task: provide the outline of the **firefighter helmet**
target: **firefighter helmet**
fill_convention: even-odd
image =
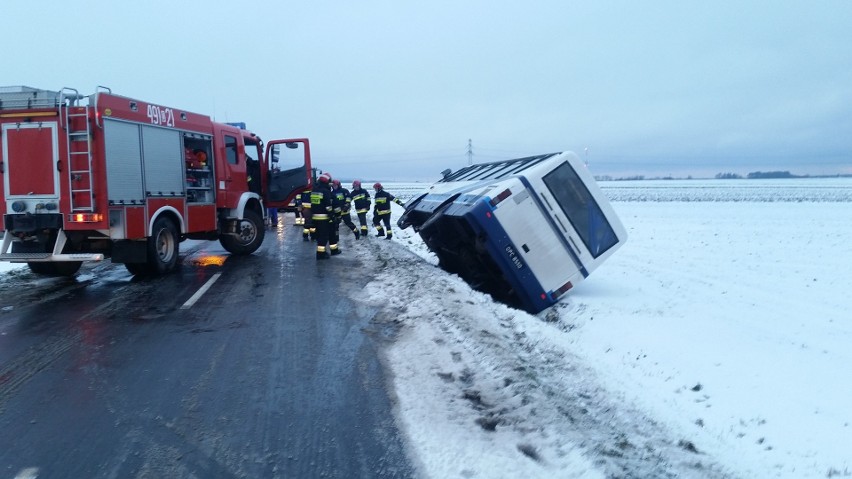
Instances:
[[[373,185],[373,187],[375,190],[381,190],[383,188],[381,183],[377,182]]]
[[[361,187],[361,181],[359,180],[354,180],[353,183],[353,189],[357,189]]]
[[[323,173],[318,177],[318,181],[322,183],[329,183],[331,180],[331,175],[328,173]]]
[[[337,179],[333,179],[332,181],[332,185],[336,188],[340,188],[341,184],[341,182]]]
[[[197,149],[193,151],[197,160],[201,165],[202,167],[206,166],[207,160],[208,157],[206,152],[202,150],[198,149]]]

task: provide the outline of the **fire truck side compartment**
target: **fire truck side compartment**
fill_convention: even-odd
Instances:
[[[144,183],[147,196],[182,196],[184,192],[184,158],[179,131],[173,129],[169,130],[152,126],[142,126],[143,163],[145,175]]]
[[[113,204],[140,204],[144,203],[143,175],[141,169],[141,145],[139,129],[139,125],[108,119],[104,122],[105,156],[109,159],[106,164],[108,192],[108,201]]]

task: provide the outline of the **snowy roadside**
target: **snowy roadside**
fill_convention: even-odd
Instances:
[[[16,263],[0,262],[0,275],[23,268],[27,268],[27,265],[24,263]]]
[[[552,334],[561,325],[554,311],[551,324],[529,314],[496,303],[487,296],[472,290],[456,276],[446,274],[406,252],[383,244],[371,252],[386,262],[382,278],[368,285],[365,292],[384,307],[376,321],[397,323],[401,329],[395,343],[388,349],[387,362],[392,372],[403,429],[429,477],[656,477],[726,477],[720,467],[695,452],[691,438],[676,436],[628,404],[622,404],[617,395],[602,388],[596,374],[571,350],[570,337]]]
[[[412,230],[395,231],[395,240],[355,250],[369,262],[383,264],[380,277],[365,289],[374,305],[386,305],[375,321],[395,324],[399,333],[386,352],[402,428],[427,477],[765,477],[798,478],[850,477],[850,458],[845,445],[852,443],[851,385],[836,378],[852,364],[846,346],[852,332],[850,304],[840,285],[852,283],[852,274],[843,266],[852,262],[846,242],[851,236],[852,203],[679,203],[631,202],[614,204],[631,233],[629,244],[555,308],[536,317],[505,307],[434,266],[435,260]]]

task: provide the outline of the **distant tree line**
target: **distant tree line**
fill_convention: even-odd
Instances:
[[[764,172],[759,171],[746,174],[746,178],[751,179],[767,179],[790,178],[802,178],[802,176],[794,175],[787,171],[774,171]],[[717,173],[715,176],[716,179],[742,179],[744,176],[734,173]]]
[[[741,175],[734,173],[717,173],[715,176],[716,179],[741,179],[742,177]]]
[[[797,178],[801,176],[791,174],[789,171],[772,171],[770,172],[753,172],[748,174],[746,178],[753,179],[757,179],[780,178]]]
[[[646,179],[644,175],[637,175],[633,176],[619,177],[615,178],[609,175],[596,175],[594,177],[596,181],[621,181],[642,180]]]
[[[804,175],[795,175],[787,171],[778,171],[762,172],[758,171],[749,173],[745,176],[736,173],[728,172],[723,172],[715,174],[715,179],[760,179],[797,178],[809,178],[832,177],[852,177],[850,174],[822,175],[818,176]],[[644,175],[638,175],[619,177],[614,177],[610,175],[594,175],[595,181],[603,181],[648,180],[656,180],[693,179],[692,175],[678,178],[671,176],[659,177],[661,176],[647,177]]]

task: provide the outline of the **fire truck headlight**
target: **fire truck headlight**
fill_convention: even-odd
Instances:
[[[22,201],[16,201],[12,203],[12,208],[14,212],[20,213],[25,211],[27,207],[26,203]]]
[[[45,204],[44,208],[49,211],[53,211],[57,210],[58,206],[57,204],[53,202],[50,202]]]

